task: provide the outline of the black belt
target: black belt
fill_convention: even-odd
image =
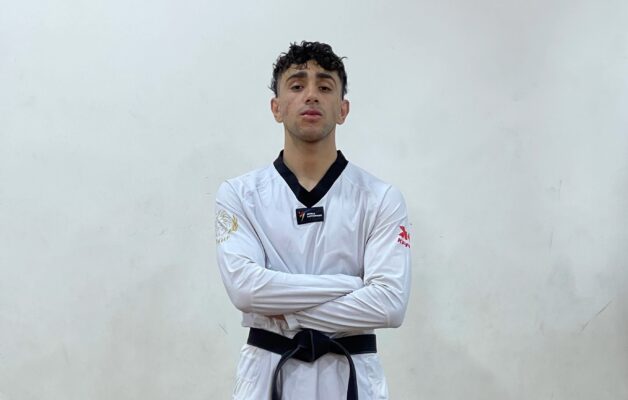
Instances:
[[[355,368],[351,354],[377,353],[376,342],[376,336],[372,334],[358,335],[333,339],[316,330],[306,329],[302,330],[291,339],[275,333],[255,328],[250,328],[247,344],[281,355],[281,359],[275,368],[272,385],[272,400],[281,400],[281,391],[278,385],[278,378],[280,370],[286,361],[292,358],[307,362],[313,362],[325,354],[330,353],[345,355],[349,363],[350,370],[347,394],[347,400],[358,400],[358,392]]]

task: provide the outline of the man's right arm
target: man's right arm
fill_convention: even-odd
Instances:
[[[340,274],[327,275],[292,274],[265,269],[265,254],[261,243],[253,227],[244,213],[241,199],[229,183],[225,182],[220,186],[216,198],[216,223],[217,259],[223,282],[233,304],[240,310],[270,316],[280,315],[304,310],[321,304],[352,292],[364,286],[361,277]]]

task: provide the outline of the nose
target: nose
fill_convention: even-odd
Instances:
[[[318,94],[317,89],[315,85],[308,85],[305,95],[306,95],[305,100],[307,104],[314,103],[318,103]]]

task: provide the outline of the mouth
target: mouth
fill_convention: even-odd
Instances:
[[[311,117],[322,116],[322,114],[320,111],[313,109],[308,109],[301,113],[302,117],[303,116]]]

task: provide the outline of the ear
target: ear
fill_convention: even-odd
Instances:
[[[350,110],[350,104],[348,100],[344,99],[341,102],[340,112],[335,122],[339,125],[343,124]]]
[[[280,110],[278,101],[276,97],[275,97],[271,99],[271,111],[277,123],[278,122],[279,123],[283,122],[283,118]]]

